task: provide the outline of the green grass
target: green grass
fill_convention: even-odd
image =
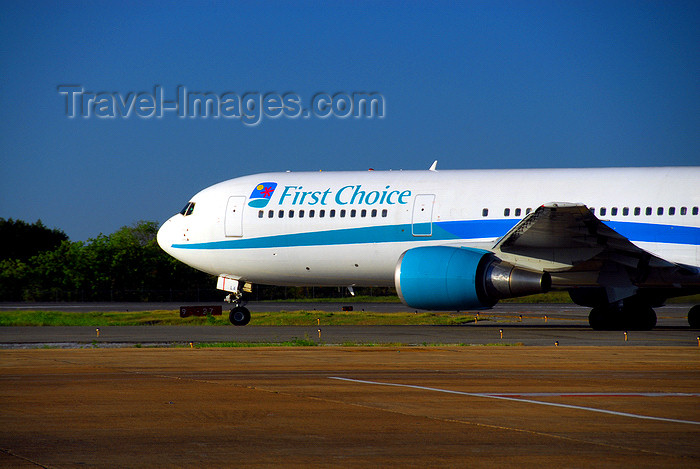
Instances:
[[[667,301],[667,303],[676,304],[700,304],[700,294],[696,295],[686,296],[684,297],[672,298]]]
[[[47,311],[23,311],[6,311],[0,312],[0,326],[123,326],[146,325],[180,325],[184,324],[195,325],[206,325],[208,317],[181,319],[177,311],[118,312],[79,312]]]
[[[93,327],[112,326],[184,325],[200,325],[225,326],[230,325],[227,313],[221,316],[180,318],[178,311],[114,312],[90,312],[30,311],[0,311],[0,326],[89,326]],[[318,326],[341,325],[454,325],[474,322],[474,315],[466,313],[416,313],[412,312],[396,313],[350,312],[324,312],[299,310],[301,311],[267,312],[253,312],[250,324],[260,326]]]
[[[193,343],[192,348],[241,348],[264,347],[305,347],[318,346],[318,343],[308,339],[293,339],[295,340],[280,342],[236,342],[232,341],[222,342],[200,343]],[[185,345],[184,347],[189,347],[189,345]]]
[[[252,314],[251,325],[296,325],[300,326],[313,325],[342,325],[454,325],[473,322],[475,317],[471,314],[457,313],[445,313],[429,312],[423,313],[407,312],[391,313],[361,312],[357,311],[347,312],[331,312],[309,311],[299,310],[301,311],[277,312],[258,312]]]

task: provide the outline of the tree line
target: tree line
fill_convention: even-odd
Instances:
[[[0,254],[0,301],[99,301],[103,300],[126,301],[175,301],[200,289],[200,296],[212,296],[215,282],[210,275],[197,271],[174,259],[161,250],[156,241],[158,223],[153,221],[140,221],[130,226],[125,226],[110,235],[101,234],[84,242],[73,242],[60,230],[46,228],[40,220],[33,224],[18,220],[0,218],[0,246],[4,247]]]
[[[192,268],[166,254],[155,241],[159,225],[156,221],[140,221],[130,226],[125,226],[108,235],[101,234],[86,241],[71,241],[62,230],[46,228],[40,220],[32,224],[19,220],[0,218],[0,301],[221,301],[226,294],[216,289],[216,278]],[[347,290],[340,288],[283,287],[255,285],[250,299],[257,300],[347,296]],[[395,294],[394,289],[356,289],[358,294],[380,295]]]

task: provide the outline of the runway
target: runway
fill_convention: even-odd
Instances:
[[[101,327],[98,337],[94,327],[0,327],[0,348],[33,348],[49,346],[66,348],[97,347],[167,346],[217,342],[276,343],[298,340],[310,340],[320,345],[365,344],[426,345],[483,345],[487,344],[541,346],[673,346],[698,347],[700,331],[689,329],[686,318],[690,305],[672,305],[657,309],[658,325],[653,331],[592,331],[587,323],[588,308],[573,305],[505,304],[488,311],[480,311],[478,322],[455,326],[332,326],[314,323],[307,326],[218,326],[185,326]],[[278,311],[282,308],[326,311],[340,311],[342,303],[278,304],[259,303],[248,305],[252,311]],[[355,304],[355,312],[362,315],[362,308],[368,311],[405,311],[405,306],[389,303]],[[126,310],[137,305],[158,309],[172,309],[175,316],[178,308],[172,304],[138,304],[117,304]],[[58,309],[54,305],[39,305],[32,308]],[[92,304],[93,309],[110,306]],[[73,309],[77,314],[87,309]],[[10,309],[10,305],[4,304],[3,308]],[[72,304],[64,307],[75,308]]]
[[[477,323],[455,326],[245,326],[178,326],[102,327],[98,338],[94,327],[0,327],[0,422],[0,467],[184,467],[268,467],[275,464],[287,467],[508,467],[577,466],[690,467],[700,465],[700,331],[689,329],[685,318],[689,305],[673,305],[658,309],[659,327],[652,331],[596,332],[587,327],[587,309],[571,305],[506,305],[480,313]],[[316,347],[190,348],[188,343],[278,343],[297,339],[317,343]],[[251,310],[310,309],[337,311],[343,304],[285,304],[250,304]],[[367,310],[399,308],[396,304],[366,304]]]
[[[666,347],[312,347],[308,348],[195,349],[2,350],[0,358],[0,466],[7,467],[232,467],[550,467],[694,467],[700,465],[700,351],[696,348]]]

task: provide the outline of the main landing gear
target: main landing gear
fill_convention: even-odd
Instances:
[[[589,315],[589,324],[595,330],[650,330],[656,325],[657,319],[656,315],[653,309],[648,305],[636,301],[634,302],[623,302],[622,307],[618,304],[613,304],[598,306],[592,309]],[[700,329],[700,305],[695,305],[689,310],[687,318],[691,329]]]
[[[634,302],[623,302],[623,304],[611,304],[599,306],[592,309],[589,315],[589,325],[595,330],[650,330],[657,324],[657,316],[653,309],[647,304],[640,302],[632,301]],[[700,309],[697,314],[700,316]]]
[[[689,310],[687,319],[689,324],[692,329],[700,329],[700,305],[695,305]]]

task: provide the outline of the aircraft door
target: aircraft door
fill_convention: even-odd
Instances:
[[[435,194],[420,194],[415,196],[413,209],[412,224],[412,232],[413,236],[422,236],[427,237],[432,236],[432,217]]]
[[[225,237],[243,237],[243,232],[242,226],[243,218],[243,211],[246,198],[245,196],[231,196],[228,200],[225,216]]]

